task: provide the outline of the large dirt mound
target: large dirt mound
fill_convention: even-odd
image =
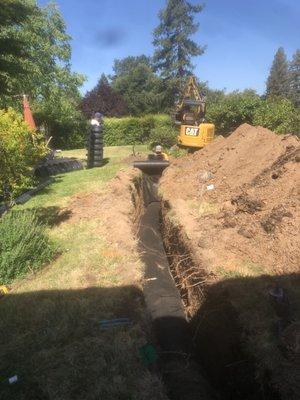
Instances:
[[[299,233],[299,216],[300,173],[299,169],[300,153],[299,139],[291,135],[279,136],[267,129],[243,124],[227,138],[219,137],[210,145],[194,154],[174,161],[164,174],[161,183],[164,198],[170,201],[181,223],[201,256],[201,260],[212,272],[225,271],[248,275],[255,275],[268,272],[279,274],[299,271],[300,250]]]
[[[299,139],[290,135],[278,136],[266,129],[243,124],[226,139],[219,137],[207,147],[191,156],[175,160],[163,175],[160,189],[165,200],[163,219],[170,222],[181,233],[187,252],[185,259],[193,260],[191,265],[199,266],[199,276],[204,276],[206,294],[213,304],[207,313],[203,310],[196,323],[198,332],[203,331],[197,342],[204,348],[202,342],[210,338],[208,348],[226,348],[226,337],[234,338],[235,329],[226,311],[227,304],[242,326],[242,348],[246,350],[247,357],[255,359],[258,366],[257,377],[265,377],[269,387],[275,390],[276,396],[280,393],[280,398],[285,400],[298,399],[300,387],[299,374],[300,361],[299,286],[300,237],[299,233],[300,209],[300,173],[299,169],[300,153]],[[213,360],[220,354],[222,360],[224,352],[208,353]],[[186,273],[181,285],[186,290]],[[178,271],[183,258],[176,265]],[[203,294],[200,289],[200,306]]]

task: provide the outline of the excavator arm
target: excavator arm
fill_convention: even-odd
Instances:
[[[181,102],[177,105],[175,115],[175,119],[177,122],[177,124],[185,122],[184,119],[184,115],[188,113],[191,119],[191,113],[195,117],[193,118],[195,122],[201,118],[203,118],[205,114],[205,99],[203,95],[200,95],[197,85],[196,78],[193,76],[191,76],[188,81]]]
[[[181,102],[177,106],[175,110],[175,124],[179,127],[178,146],[186,148],[190,151],[194,151],[203,147],[213,140],[214,136],[215,128],[213,124],[204,122],[206,107],[205,96],[199,93],[196,78],[192,75],[188,81]]]

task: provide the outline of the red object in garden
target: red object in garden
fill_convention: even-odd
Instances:
[[[28,100],[26,95],[23,95],[23,108],[24,120],[28,125],[31,129],[36,129],[35,121],[34,121],[30,107]]]

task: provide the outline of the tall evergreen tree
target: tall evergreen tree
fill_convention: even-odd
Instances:
[[[111,87],[107,78],[103,73],[100,79],[94,89],[86,93],[81,103],[81,109],[84,115],[89,118],[96,112],[100,112],[106,116],[121,116],[127,114],[127,106],[122,96],[118,93]]]
[[[298,108],[300,105],[300,49],[297,49],[289,66],[290,84],[290,86],[289,97]]]
[[[281,46],[276,53],[271,67],[269,76],[267,81],[267,85],[266,92],[267,96],[283,96],[287,97],[289,90],[289,79],[288,62],[284,50]]]
[[[168,0],[166,7],[160,11],[159,15],[160,23],[154,32],[154,38],[153,43],[156,48],[153,59],[156,70],[160,72],[162,77],[168,80],[173,80],[174,85],[178,87],[178,82],[191,73],[193,66],[191,61],[193,57],[201,55],[205,50],[190,38],[198,31],[199,24],[195,22],[195,15],[201,12],[203,7],[200,5],[192,5],[189,1],[183,0]]]

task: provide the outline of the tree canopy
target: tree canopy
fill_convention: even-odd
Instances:
[[[163,82],[154,72],[152,67],[150,58],[143,55],[136,57],[127,57],[121,60],[115,60],[113,69],[115,74],[111,77],[112,81],[112,87],[123,96],[128,108],[129,113],[133,115],[144,114],[142,113],[162,112],[166,106],[166,96],[163,90]]]
[[[129,56],[122,59],[118,59],[114,60],[113,69],[114,74],[111,78],[114,80],[119,77],[122,76],[130,74],[135,68],[141,64],[148,66],[150,68],[152,68],[152,64],[151,57],[147,56],[143,54],[139,56]]]
[[[25,71],[23,64],[27,54],[24,39],[19,32],[22,31],[22,27],[25,22],[37,12],[36,8],[32,5],[25,3],[20,0],[4,0],[1,2],[0,25],[0,95],[9,92],[12,78],[20,77]]]
[[[269,76],[267,80],[267,87],[266,92],[267,96],[287,96],[289,91],[289,81],[288,62],[284,50],[281,46],[276,53],[271,67]]]
[[[76,124],[83,118],[78,110],[80,98],[79,88],[85,79],[82,75],[72,72],[70,66],[71,54],[70,37],[66,32],[66,27],[63,19],[56,5],[51,3],[42,8],[38,6],[35,0],[23,0],[21,4],[20,0],[4,0],[6,18],[1,16],[0,21],[4,21],[5,26],[0,35],[0,46],[2,39],[9,38],[7,50],[0,59],[0,85],[3,84],[0,88],[0,105],[5,106],[11,105],[17,108],[22,103],[17,96],[25,93],[29,96],[37,122],[44,125],[49,135],[53,136],[54,144],[59,145],[61,141],[56,139],[63,136],[67,141],[70,134],[80,128]],[[6,69],[1,75],[1,63],[4,59]],[[17,43],[16,52],[11,44]]]
[[[159,16],[160,22],[154,32],[153,44],[155,47],[155,51],[153,59],[155,68],[165,80],[173,81],[173,85],[178,88],[179,81],[191,74],[193,69],[192,58],[200,55],[204,52],[204,48],[192,40],[192,35],[196,33],[200,25],[195,22],[195,16],[202,11],[202,5],[192,5],[189,1],[183,0],[168,0],[166,7],[160,11]]]
[[[298,108],[300,105],[300,49],[297,49],[289,66],[289,81],[290,85],[289,90],[289,97]]]
[[[91,118],[94,112],[99,112],[107,116],[120,116],[124,115],[128,112],[126,103],[121,94],[115,91],[111,86],[105,74],[102,74],[96,86],[90,91],[88,91],[82,100],[81,105],[81,109],[84,114],[87,118]]]

